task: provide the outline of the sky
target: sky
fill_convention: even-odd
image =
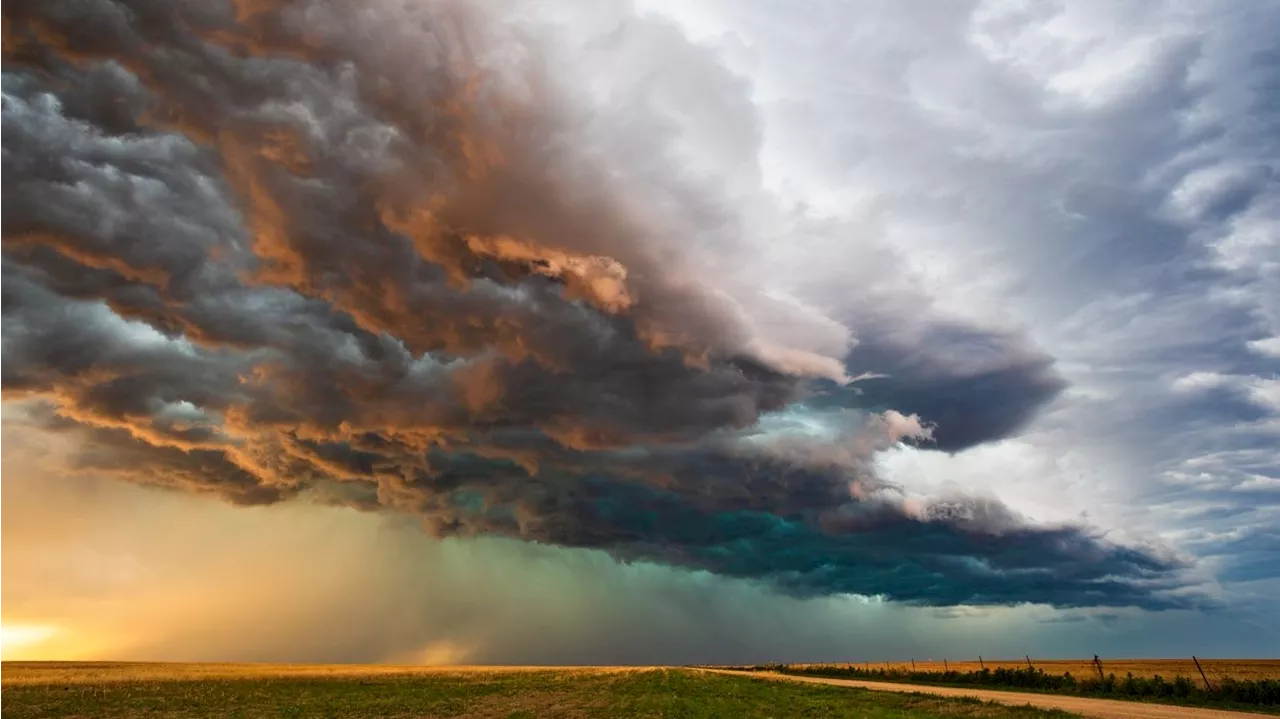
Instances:
[[[3,572],[0,647],[6,659],[576,664],[898,660],[1014,656],[1268,657],[1280,642],[1280,438],[1280,56],[1274,45],[1280,2],[742,2],[430,0],[68,0],[3,6]]]

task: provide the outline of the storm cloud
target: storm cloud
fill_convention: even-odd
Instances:
[[[991,497],[959,493],[923,497],[879,476],[875,456],[903,442],[951,452],[1012,436],[1066,387],[1049,355],[1019,332],[881,304],[871,276],[830,307],[766,285],[768,263],[754,256],[757,221],[738,201],[762,190],[757,167],[705,173],[692,149],[728,158],[761,142],[741,81],[660,21],[634,16],[585,45],[588,54],[608,46],[621,56],[662,45],[715,90],[695,105],[734,119],[718,133],[669,109],[692,98],[677,82],[604,110],[591,88],[558,71],[553,24],[482,3],[168,2],[7,3],[3,133],[3,383],[6,400],[24,400],[30,424],[76,440],[75,468],[254,506],[301,498],[363,510],[412,515],[435,537],[495,535],[751,580],[798,597],[857,594],[923,605],[1042,603],[1057,606],[1189,607],[1201,601],[1186,591],[1188,560],[1164,547],[1120,543],[1080,522],[1037,525]]]

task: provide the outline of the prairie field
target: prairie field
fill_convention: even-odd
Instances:
[[[538,717],[682,717],[693,719],[704,717],[837,717],[876,719],[923,719],[958,717],[978,719],[1065,719],[1073,715],[1063,712],[914,694],[873,692],[862,689],[770,681],[675,668],[429,668],[407,667],[203,664],[5,663],[0,671],[5,719],[106,718],[190,719],[215,716],[242,719],[321,717],[360,719],[382,718],[531,719]]]
[[[1131,672],[1136,677],[1152,677],[1158,675],[1170,680],[1180,675],[1200,682],[1201,678],[1192,659],[1113,659],[1101,658],[1104,673],[1122,677]],[[1280,679],[1280,659],[1199,659],[1200,664],[1211,681],[1228,677],[1238,680]],[[1013,659],[990,659],[967,661],[931,661],[915,660],[914,671],[942,672],[945,668],[961,672],[979,671],[983,666],[993,670],[999,668],[1018,669],[1027,668],[1027,658]],[[1079,679],[1098,675],[1091,659],[1041,660],[1031,657],[1032,666],[1051,674],[1070,673]],[[887,662],[816,664],[792,664],[787,666],[796,668],[844,666],[875,669],[885,668],[909,671],[913,669],[912,662]]]
[[[536,671],[548,671],[548,667],[502,667],[324,664],[219,663],[111,662],[7,661],[3,663],[3,685],[6,689],[12,686],[55,684],[79,685],[118,682],[144,682],[292,678],[341,678],[350,677],[365,680],[381,677],[444,676],[463,673],[492,675]],[[563,673],[588,672],[594,673],[644,671],[645,667],[557,667]]]

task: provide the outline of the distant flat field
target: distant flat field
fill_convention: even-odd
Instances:
[[[1167,679],[1182,676],[1199,680],[1200,675],[1191,659],[1101,659],[1104,672],[1122,677],[1127,673],[1140,677],[1159,675]],[[1238,679],[1280,678],[1280,659],[1202,659],[1200,663],[1210,680],[1229,676]],[[1049,673],[1062,674],[1069,672],[1076,677],[1097,676],[1091,660],[1041,660],[1031,657],[1032,665]],[[912,670],[912,662],[872,662],[864,663],[792,664],[797,668],[823,666],[847,666]],[[1020,659],[984,660],[986,668],[1026,668],[1027,658]],[[984,666],[976,660],[970,661],[947,661],[946,666],[955,671],[978,671]],[[916,660],[915,671],[944,671],[944,662]]]
[[[448,717],[459,719],[529,719],[545,717],[741,717],[754,718],[823,717],[881,719],[924,719],[950,717],[997,719],[1064,719],[1074,714],[923,695],[885,693],[840,687],[773,681],[680,669],[644,668],[425,668],[421,667],[193,664],[5,663],[0,668],[4,719],[145,717],[149,719],[323,717],[351,719]]]
[[[330,664],[212,663],[116,662],[29,662],[7,661],[3,663],[3,687],[46,684],[74,684],[116,682],[197,681],[207,679],[242,679],[351,677],[364,680],[373,677],[428,675],[445,675],[463,673],[502,674],[515,672],[554,671],[568,674],[581,672],[600,673],[646,671],[651,667],[555,667],[513,666],[505,667]]]

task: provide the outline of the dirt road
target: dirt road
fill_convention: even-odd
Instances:
[[[967,697],[1013,705],[1032,705],[1037,707],[1062,710],[1100,719],[1242,719],[1268,716],[1275,719],[1274,715],[1200,708],[1048,694],[951,687],[941,687],[870,681],[835,679],[789,675],[772,672],[744,672],[725,670],[705,669],[711,671],[769,680],[779,680],[864,688],[879,691],[924,693],[949,697]]]

